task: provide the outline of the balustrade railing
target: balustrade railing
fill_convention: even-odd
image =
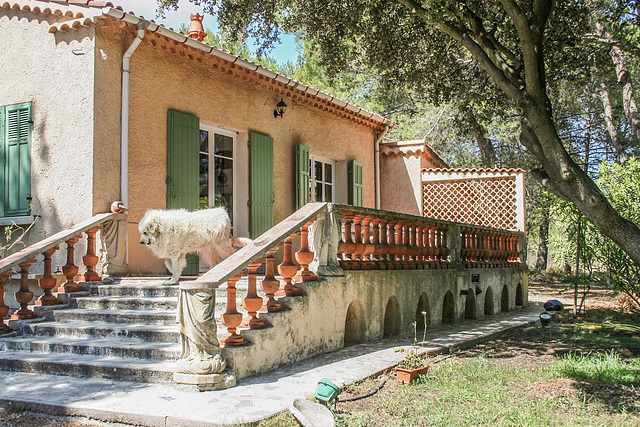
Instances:
[[[60,248],[63,242],[67,253],[67,263],[61,267],[62,273],[66,277],[66,282],[57,288],[57,293],[70,293],[82,290],[81,285],[74,281],[80,267],[75,265],[74,256],[76,243],[83,238],[83,232],[87,237],[87,252],[81,259],[87,271],[77,280],[88,282],[102,280],[95,270],[98,260],[96,253],[95,242],[96,233],[100,230],[105,222],[127,218],[124,214],[105,213],[97,215],[69,229],[60,232],[0,260],[0,333],[5,333],[9,331],[9,327],[3,322],[9,312],[9,308],[4,301],[4,291],[5,283],[11,276],[17,266],[20,270],[20,288],[15,294],[16,301],[20,304],[20,308],[12,314],[11,319],[30,319],[36,317],[36,313],[28,307],[35,295],[28,288],[28,277],[31,266],[37,262],[37,256],[42,255],[44,263],[44,274],[38,282],[44,293],[33,304],[40,306],[58,305],[62,302],[52,292],[58,283],[52,272],[52,257]]]
[[[317,280],[317,276],[343,276],[345,270],[404,270],[520,266],[523,233],[463,224],[377,210],[330,203],[309,203],[203,275],[196,280],[179,283],[182,291],[211,291],[227,282],[227,310],[220,318],[228,333],[221,339],[221,346],[236,346],[248,343],[238,332],[239,328],[259,329],[268,326],[259,318],[259,313],[281,311],[284,307],[275,297],[300,295],[301,291],[296,284]],[[236,284],[245,273],[248,277],[249,288],[247,296],[240,302],[249,314],[245,320],[237,308]],[[265,263],[265,277],[260,281],[257,271]],[[257,292],[258,280],[265,297],[260,297]],[[280,255],[282,261],[276,268],[275,261]],[[296,240],[298,251],[292,250]]]

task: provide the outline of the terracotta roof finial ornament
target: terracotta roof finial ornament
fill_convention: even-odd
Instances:
[[[206,35],[202,23],[204,16],[199,14],[190,14],[191,23],[188,31],[186,36],[197,40],[203,42]]]

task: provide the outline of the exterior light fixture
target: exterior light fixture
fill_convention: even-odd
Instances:
[[[547,326],[549,325],[552,318],[552,316],[551,314],[547,312],[544,312],[539,315],[539,318],[542,326]]]
[[[274,118],[283,117],[287,107],[287,104],[283,101],[282,97],[281,99],[276,106],[276,108],[274,111]]]

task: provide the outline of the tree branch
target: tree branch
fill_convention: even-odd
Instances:
[[[522,50],[524,65],[524,76],[528,92],[540,101],[547,103],[545,87],[545,81],[543,71],[544,64],[541,63],[543,52],[543,46],[541,41],[542,33],[541,29],[537,30],[537,35],[533,32],[530,24],[527,19],[526,15],[514,0],[500,0],[507,13],[511,18],[516,28],[519,37]],[[533,16],[537,26],[546,23],[546,17],[549,13],[545,11],[543,16]],[[534,12],[538,10],[545,1],[549,4],[549,0],[537,0],[534,5]]]
[[[412,13],[414,13],[426,22],[437,27],[443,32],[456,40],[468,50],[493,79],[498,86],[514,100],[518,100],[521,95],[521,85],[516,85],[507,77],[502,69],[498,67],[480,45],[470,37],[467,32],[447,22],[441,16],[437,19],[429,14],[430,13],[414,0],[397,0],[402,4]],[[502,61],[508,68],[508,63]],[[519,79],[518,82],[522,83]]]

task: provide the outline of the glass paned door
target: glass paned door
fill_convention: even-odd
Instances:
[[[334,162],[328,159],[312,156],[311,161],[311,200],[319,202],[334,202]]]
[[[216,130],[200,129],[200,208],[224,207],[228,210],[229,217],[233,219],[234,199],[234,163],[235,133]]]

